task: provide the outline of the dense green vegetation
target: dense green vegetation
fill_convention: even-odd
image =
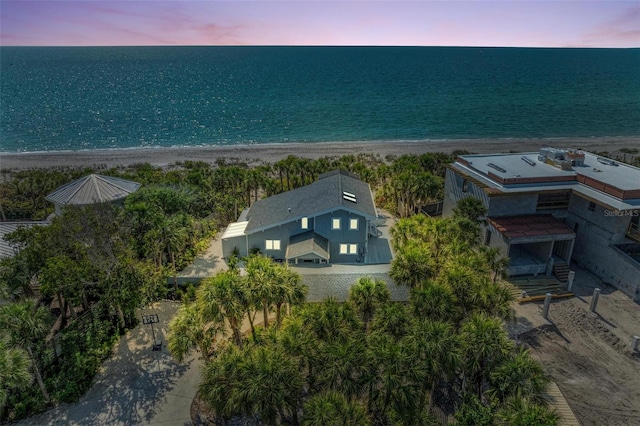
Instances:
[[[101,363],[110,353],[114,343],[125,330],[137,324],[136,308],[176,291],[167,287],[167,278],[188,263],[213,235],[216,222],[198,211],[197,201],[184,187],[164,186],[145,186],[120,206],[108,204],[67,208],[47,226],[20,229],[6,238],[21,248],[15,257],[0,260],[0,287],[3,299],[10,301],[0,306],[0,358],[0,381],[4,384],[0,407],[0,421],[23,417],[41,410],[51,404],[76,400],[88,389]],[[28,367],[29,375],[26,381],[15,367]],[[33,380],[38,386],[27,387]]]
[[[497,281],[504,269],[498,254],[476,245],[477,221],[485,213],[470,201],[458,207],[455,220],[434,220],[415,214],[423,205],[442,199],[444,171],[454,156],[439,154],[382,158],[371,155],[330,157],[313,160],[290,156],[273,164],[250,165],[232,160],[215,163],[186,162],[163,169],[144,164],[123,168],[33,170],[5,174],[0,187],[1,219],[44,219],[54,211],[44,197],[58,186],[91,172],[120,177],[144,184],[122,204],[67,209],[47,226],[18,231],[8,238],[22,248],[15,257],[0,261],[0,296],[9,301],[0,310],[0,421],[25,417],[56,403],[77,400],[88,388],[101,362],[107,357],[120,334],[137,323],[136,309],[161,297],[180,296],[174,276],[200,252],[217,229],[236,219],[241,211],[257,199],[313,182],[321,173],[340,168],[359,174],[375,191],[377,204],[405,218],[394,230],[394,248],[399,255],[390,272],[396,283],[411,287],[410,304],[390,303],[386,286],[363,276],[354,287],[346,305],[330,300],[322,304],[298,306],[305,295],[299,276],[259,255],[246,260],[246,277],[233,268],[204,282],[194,293],[186,292],[185,303],[171,324],[170,350],[181,360],[195,349],[208,363],[201,394],[221,418],[257,415],[267,423],[339,424],[428,424],[433,422],[432,408],[438,394],[449,391],[461,424],[518,423],[519,419],[553,418],[537,398],[544,384],[540,368],[506,338],[502,322],[510,318],[510,295]],[[246,318],[252,335],[243,337],[239,327]],[[231,343],[223,343],[228,330]],[[234,398],[218,398],[229,392]]]
[[[147,187],[179,189],[181,193],[175,196],[189,201],[190,213],[198,217],[212,216],[222,225],[235,220],[241,211],[257,199],[312,183],[320,174],[339,168],[356,173],[376,191],[379,205],[406,216],[423,203],[441,200],[444,172],[447,164],[453,161],[454,155],[436,153],[417,156],[411,155],[383,159],[378,156],[365,154],[309,159],[291,156],[272,164],[261,163],[252,165],[237,161],[219,160],[216,164],[188,161],[164,169],[146,164],[138,164],[127,167],[106,169],[100,168],[29,170],[13,172],[2,169],[3,181],[0,185],[1,220],[43,220],[53,212],[53,205],[45,200],[45,196],[63,184],[90,173],[98,173],[136,181]],[[156,197],[162,194],[148,194]]]
[[[279,299],[274,295],[295,294],[298,281],[287,268],[273,263],[267,258],[252,255],[247,261],[247,276],[241,276],[234,270],[220,273],[203,284],[194,301],[187,303],[170,326],[170,349],[180,360],[191,350],[198,349],[206,362],[200,394],[219,422],[225,424],[235,418],[252,419],[260,424],[295,424],[418,425],[439,424],[438,416],[454,415],[459,424],[555,425],[558,416],[547,408],[542,397],[547,381],[540,365],[508,338],[503,324],[512,318],[512,293],[497,279],[504,264],[491,261],[497,255],[477,243],[478,217],[483,212],[474,201],[461,203],[452,219],[434,219],[419,215],[400,221],[393,232],[394,249],[400,254],[392,266],[392,275],[398,284],[411,287],[410,303],[393,303],[385,282],[363,277],[353,284],[346,304],[329,299],[319,304],[298,305],[300,298]],[[276,311],[277,321],[269,327],[265,311],[262,327],[254,327],[252,314],[267,310]],[[215,340],[205,334],[215,329],[219,338],[225,328],[230,329],[231,340]],[[251,321],[252,334],[243,338],[238,328],[245,318]],[[283,319],[278,305],[291,302],[295,309]]]
[[[0,220],[44,220],[53,213],[53,205],[44,198],[60,186],[92,172],[141,182],[141,189],[127,198],[123,205],[104,205],[65,209],[63,216],[52,219],[50,225],[20,230],[8,238],[22,249],[14,258],[0,260],[0,297],[10,302],[0,308],[1,372],[0,421],[24,417],[55,403],[75,400],[87,390],[101,362],[124,331],[137,323],[136,309],[152,300],[177,294],[177,286],[165,286],[202,249],[217,229],[236,219],[241,211],[257,199],[311,183],[322,173],[339,168],[357,173],[378,191],[378,201],[395,211],[407,215],[423,201],[434,200],[440,196],[444,167],[454,157],[442,154],[427,154],[422,156],[391,157],[384,159],[371,155],[329,157],[313,160],[291,156],[272,164],[248,165],[242,162],[222,160],[212,165],[201,162],[185,162],[162,168],[141,164],[118,168],[58,168],[17,171],[3,170],[0,186]],[[185,329],[202,315],[193,305],[188,309],[191,315],[184,319]],[[249,269],[252,277],[264,276],[264,264]],[[23,313],[24,324],[10,323],[18,311]],[[262,292],[262,304],[268,290],[263,287]],[[276,303],[276,311],[282,309],[282,303]],[[216,330],[212,328],[207,336],[214,336]],[[421,194],[412,197],[412,189]],[[38,386],[25,386],[35,382]]]

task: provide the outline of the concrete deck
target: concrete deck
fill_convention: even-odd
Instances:
[[[364,259],[364,264],[389,264],[392,260],[394,256],[392,252],[390,243],[391,239],[390,232],[391,228],[395,225],[396,221],[395,217],[386,212],[384,210],[379,218],[384,219],[384,222],[377,226],[378,230],[382,233],[379,237],[369,237],[368,241],[367,252]]]

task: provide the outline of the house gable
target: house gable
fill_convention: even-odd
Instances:
[[[297,256],[304,251],[305,258],[312,255],[333,263],[354,263],[363,260],[370,224],[378,217],[369,185],[346,172],[336,171],[324,175],[317,181],[309,185],[299,188],[258,201],[242,216],[242,222],[230,224],[222,238],[224,254],[230,252],[235,246],[241,254],[257,250],[276,259],[289,259],[288,252]],[[301,234],[313,235],[316,239],[311,250],[299,243],[294,250],[289,250],[291,240],[295,243]],[[317,242],[326,240],[326,244]],[[239,248],[240,243],[245,247]]]
[[[330,211],[338,209],[344,209],[369,218],[373,220],[376,216],[376,210],[371,191],[368,184],[344,172],[335,171],[325,175],[314,183],[258,201],[252,206],[247,214],[248,225],[245,232],[249,234],[294,221],[298,221],[304,217],[316,217]]]

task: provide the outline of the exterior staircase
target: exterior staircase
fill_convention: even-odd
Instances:
[[[563,261],[556,261],[553,266],[553,272],[557,279],[561,282],[567,282],[570,269],[567,263]]]

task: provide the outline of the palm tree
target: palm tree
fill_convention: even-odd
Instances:
[[[441,321],[447,321],[454,320],[460,316],[459,312],[458,301],[452,289],[446,284],[440,281],[427,280],[420,286],[413,288],[410,295],[410,301],[414,317],[423,319],[427,319]]]
[[[318,364],[318,384],[320,388],[333,390],[342,393],[348,400],[353,401],[364,393],[366,384],[369,380],[367,364],[367,360],[365,355],[366,347],[364,340],[349,339],[351,340],[339,341],[333,342],[323,346]]]
[[[0,338],[0,413],[7,402],[8,392],[11,388],[17,388],[27,386],[33,379],[31,372],[31,360],[27,351],[20,348],[11,346],[8,337],[4,336]]]
[[[496,408],[494,404],[490,401],[488,405],[484,405],[479,397],[473,392],[463,392],[461,396],[461,402],[456,410],[455,415],[456,424],[462,425],[485,426],[495,426],[495,414]]]
[[[184,219],[179,216],[172,216],[161,222],[159,228],[159,237],[163,248],[167,253],[171,264],[174,277],[174,283],[175,291],[178,292],[176,257],[176,253],[182,251],[185,245],[188,235],[186,228],[181,223]]]
[[[401,303],[395,302],[397,303],[389,303],[378,309],[371,326],[370,333],[376,333],[386,335],[397,341],[407,336],[412,325],[412,318],[406,306]]]
[[[469,320],[461,326],[461,337],[464,344],[464,378],[468,386],[473,386],[478,398],[482,396],[485,384],[493,368],[501,363],[513,350],[514,344],[507,336],[500,319],[488,316],[482,313],[473,313]]]
[[[372,334],[368,340],[370,365],[369,363],[371,381],[369,385],[368,396],[369,411],[373,416],[375,423],[387,424],[390,412],[401,416],[404,424],[414,424],[416,418],[423,414],[423,406],[420,402],[420,389],[427,376],[427,372],[423,363],[418,363],[410,344],[404,340],[396,340],[387,335],[379,334]]]
[[[487,278],[480,277],[471,287],[470,292],[472,295],[477,294],[473,297],[475,302],[476,310],[494,316],[498,317],[507,322],[512,321],[515,317],[515,313],[512,305],[515,300],[515,296],[510,289],[501,283],[492,282]]]
[[[385,281],[378,279],[374,280],[369,277],[363,277],[358,279],[354,285],[350,288],[348,301],[353,305],[355,310],[359,313],[361,318],[364,323],[365,333],[368,329],[368,326],[374,315],[377,309],[387,303],[390,299],[390,292]]]
[[[169,323],[168,346],[170,352],[176,358],[178,362],[182,362],[187,355],[196,348],[207,363],[211,358],[214,353],[218,337],[225,334],[224,318],[205,318],[200,304],[193,303],[188,305],[184,305],[180,307],[177,314]]]
[[[250,256],[246,264],[247,279],[251,294],[255,299],[256,305],[261,305],[263,310],[264,325],[265,329],[269,327],[269,309],[273,303],[274,299],[274,291],[276,282],[275,271],[275,267],[272,259],[259,255]]]
[[[462,360],[461,345],[460,339],[450,324],[444,322],[426,320],[428,321],[418,321],[413,328],[409,336],[409,339],[418,359],[423,363],[427,370],[428,380],[425,381],[425,386],[423,390],[423,395],[427,397],[426,388],[430,388],[429,403],[430,407],[433,403],[433,395],[439,381],[444,378],[450,378],[460,369]]]
[[[456,219],[468,219],[479,224],[484,223],[488,210],[482,200],[474,197],[465,197],[457,202],[456,206],[453,210],[453,217]]]
[[[25,262],[23,258],[19,253],[16,257],[2,259],[0,266],[0,299],[14,300],[18,300],[26,297],[32,293],[30,286],[30,274],[26,265],[30,262]]]
[[[233,417],[242,413],[242,408],[237,393],[240,381],[240,376],[239,369],[245,359],[245,353],[239,347],[232,345],[225,346],[220,354],[210,362],[206,364],[203,370],[203,378],[199,388],[199,392],[201,397],[214,411],[217,417],[222,419],[226,422]]]
[[[531,357],[527,349],[521,348],[514,353],[492,371],[490,375],[490,384],[491,388],[488,394],[504,402],[510,397],[521,398],[526,398],[536,402],[542,402],[542,396],[546,389],[548,382],[541,365]]]
[[[554,426],[558,424],[559,416],[555,409],[550,409],[546,406],[532,401],[525,398],[515,397],[508,400],[498,411],[496,415],[498,425],[511,426],[527,426],[531,425],[544,426]]]
[[[474,292],[470,291],[473,285],[477,280],[477,274],[471,269],[456,262],[451,262],[442,269],[439,274],[438,281],[450,288],[458,301],[458,305],[462,312],[462,316],[466,317],[470,312],[476,308],[477,300],[473,300]]]
[[[312,331],[318,340],[325,342],[339,341],[346,340],[354,336],[362,333],[362,324],[353,310],[350,305],[340,303],[334,298],[328,298],[319,304],[305,305],[303,310],[299,314],[305,326]]]
[[[316,338],[316,337],[300,316],[294,316],[286,318],[278,334],[278,343],[288,355],[298,360],[299,368],[302,372],[306,370],[305,376],[310,390],[315,388],[315,370],[314,366],[317,365],[325,343]]]
[[[434,277],[437,270],[436,266],[427,246],[423,243],[411,241],[407,244],[396,249],[396,257],[393,259],[389,275],[397,285],[402,285],[414,288],[426,280]]]
[[[308,288],[306,285],[302,284],[301,278],[299,274],[293,271],[286,265],[279,265],[273,264],[274,274],[272,296],[276,309],[276,322],[278,329],[282,321],[282,308],[285,303],[290,305],[298,305],[304,302]]]
[[[42,394],[46,402],[49,402],[50,398],[43,381],[37,362],[33,347],[36,341],[42,339],[49,330],[48,323],[48,314],[44,308],[38,306],[34,300],[29,299],[22,301],[13,303],[0,307],[0,328],[7,332],[12,344],[24,349],[28,354],[39,386]]]
[[[498,277],[502,278],[506,277],[507,270],[510,261],[508,257],[502,257],[500,248],[496,247],[490,248],[485,246],[481,246],[480,250],[483,257],[488,266],[493,273],[493,280],[494,284],[497,281]]]
[[[302,421],[303,426],[341,426],[345,425],[360,426],[368,426],[370,421],[364,408],[355,402],[351,402],[343,394],[333,391],[325,391],[321,393],[313,396],[304,404],[303,411],[304,413]]]
[[[290,418],[297,424],[297,415],[304,381],[293,358],[287,356],[282,349],[271,346],[264,347],[259,346],[248,348],[239,367],[239,387],[230,395],[230,399],[237,399],[247,415],[258,414],[263,422],[267,424],[280,424]]]
[[[241,325],[245,312],[245,299],[249,297],[246,292],[246,288],[242,283],[242,278],[235,271],[224,271],[217,274],[213,277],[204,280],[198,290],[197,297],[200,304],[204,318],[210,321],[216,321],[217,318],[223,318],[227,321],[232,332],[234,341],[238,346],[242,345]]]

